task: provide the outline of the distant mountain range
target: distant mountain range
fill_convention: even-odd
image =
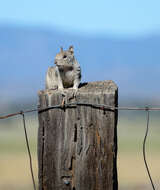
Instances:
[[[0,79],[1,85],[0,102],[18,102],[22,100],[36,100],[37,95],[37,91],[44,88],[44,84],[45,74],[47,67],[53,64],[54,56],[59,50],[60,45],[67,49],[69,45],[74,45],[75,49],[75,55],[80,63],[82,68],[82,81],[113,80],[115,81],[119,88],[120,98],[134,99],[139,97],[139,101],[147,98],[151,100],[159,100],[160,86],[159,88],[160,78],[160,35],[147,36],[143,38],[128,39],[119,39],[113,36],[88,36],[66,33],[62,31],[28,27],[6,26],[0,24]]]

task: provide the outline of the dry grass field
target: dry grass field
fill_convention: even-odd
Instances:
[[[119,112],[118,133],[118,168],[119,190],[146,190],[151,188],[148,176],[147,176],[143,160],[142,151],[142,145],[146,124],[145,118],[145,114],[143,113],[135,115],[135,113],[126,114],[125,112]],[[22,122],[19,116],[5,121],[0,121],[0,190],[28,190],[32,189],[32,184],[29,167],[29,162],[25,142]],[[151,113],[150,127],[150,131],[147,142],[146,146],[147,152],[147,158],[153,179],[155,183],[156,187],[160,187],[160,183],[159,179],[160,173],[160,166],[159,162],[160,158],[160,142],[159,138],[160,130],[160,120],[158,116],[159,113]],[[33,160],[33,165],[35,177],[37,183],[37,154],[36,150],[37,140],[37,134],[38,124],[37,117],[35,114],[33,117],[29,116],[26,117],[27,121],[27,126],[31,149]]]

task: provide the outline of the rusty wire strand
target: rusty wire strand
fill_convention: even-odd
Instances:
[[[150,173],[146,158],[146,151],[145,146],[146,148],[146,142],[149,130],[149,122],[150,114],[149,110],[146,109],[147,115],[147,119],[146,117],[147,121],[146,130],[143,142],[143,154],[144,162],[146,169],[148,175],[152,186],[153,190],[155,190],[154,184]]]
[[[30,165],[30,170],[32,179],[33,185],[34,190],[36,190],[36,188],[34,176],[32,162],[32,158],[30,150],[29,142],[27,132],[25,118],[25,116],[22,110],[21,113],[23,121],[24,130],[26,143],[28,153]]]
[[[152,111],[160,111],[160,107],[119,107],[111,106],[103,104],[84,103],[82,102],[74,102],[72,103],[65,103],[62,107],[62,104],[52,106],[48,106],[43,108],[37,108],[28,110],[24,110],[23,113],[37,112],[35,111],[41,112],[46,111],[50,109],[63,108],[63,107],[68,108],[70,108],[76,106],[88,106],[101,109],[113,111],[116,110],[133,110],[146,111],[146,109]],[[2,116],[0,116],[0,119],[4,119],[18,115],[21,115],[21,111],[19,112],[17,112]]]

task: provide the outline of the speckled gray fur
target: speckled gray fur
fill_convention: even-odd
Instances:
[[[75,58],[74,55],[74,51],[73,46],[70,46],[68,50],[64,51],[62,47],[60,53],[56,54],[55,59],[55,66],[49,67],[46,76],[46,89],[57,89],[62,90],[65,88],[70,88],[70,87],[76,90],[76,92],[80,83],[81,77],[81,69],[79,64]]]

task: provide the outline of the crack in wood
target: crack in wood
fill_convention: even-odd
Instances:
[[[75,124],[74,131],[74,142],[77,142],[77,124]]]
[[[69,169],[71,172],[72,177],[71,180],[72,190],[75,185],[75,163],[76,159],[73,155],[71,158],[71,164]]]
[[[83,148],[83,128],[80,124],[79,137],[77,145],[77,154],[80,156],[81,153]]]
[[[67,169],[72,170],[73,168],[73,161],[74,157],[72,155],[70,162],[70,167]]]

